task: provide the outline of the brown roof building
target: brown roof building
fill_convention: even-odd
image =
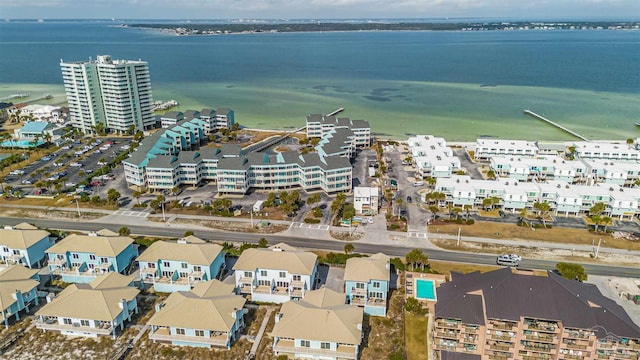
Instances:
[[[435,306],[435,324],[433,332],[433,347],[441,352],[441,358],[457,358],[452,352],[479,356],[483,359],[507,358],[512,359],[638,359],[640,355],[640,328],[634,324],[623,308],[610,299],[602,295],[595,285],[565,279],[550,271],[547,277],[514,273],[508,268],[482,274],[478,272],[467,274],[452,273],[452,281],[441,285],[437,290],[438,301]]]

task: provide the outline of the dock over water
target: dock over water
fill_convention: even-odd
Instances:
[[[543,121],[563,131],[584,141],[589,141],[589,139],[563,126],[540,115],[534,112],[527,109],[525,109],[524,112],[526,114]]]

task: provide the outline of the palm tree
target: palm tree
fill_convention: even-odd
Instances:
[[[177,201],[177,195],[179,191],[179,188],[176,186],[174,186],[171,190],[171,192],[174,196],[174,201]]]
[[[398,209],[397,216],[398,220],[400,219],[400,215],[403,202],[402,198],[398,197],[396,200],[396,205],[397,203]]]
[[[44,133],[43,137],[46,143],[50,143],[52,139],[52,137],[50,133]]]
[[[140,201],[139,199],[141,195],[141,192],[139,191],[133,191],[132,196],[137,200],[138,204],[139,205],[140,205]]]
[[[519,212],[521,222],[525,225],[527,224],[526,221],[527,211],[526,207],[524,207],[520,210],[520,214]]]
[[[463,207],[466,212],[466,220],[469,221],[470,211],[472,209],[472,205],[468,204],[465,204]]]
[[[596,232],[600,231],[599,230],[599,224],[602,223],[602,217],[599,215],[593,215],[592,214],[591,219],[594,225],[595,231]]]
[[[546,228],[545,216],[551,208],[551,206],[545,201],[543,202],[535,202],[533,206],[534,206],[534,209],[538,210],[542,220],[544,228],[545,227]]]
[[[605,234],[607,232],[607,228],[609,224],[612,220],[612,218],[608,216],[604,216],[601,218],[603,225],[604,223],[604,230]]]

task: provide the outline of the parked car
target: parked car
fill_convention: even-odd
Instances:
[[[43,158],[42,156],[41,161],[45,162],[43,161],[50,161],[51,159],[50,157],[46,156],[44,157]]]
[[[74,162],[70,164],[70,166],[75,167],[82,167],[83,165],[83,164],[76,162]]]
[[[39,195],[43,194],[47,192],[47,189],[45,188],[38,188],[40,189],[36,189],[34,192],[35,195]]]
[[[8,174],[12,175],[21,176],[19,175],[23,175],[26,173],[22,170],[19,169],[17,170],[12,171]]]
[[[102,166],[107,165],[107,163],[103,161],[99,161],[98,160],[97,165]]]
[[[64,184],[66,185],[64,186],[69,187],[75,187],[77,184],[74,182],[68,182]]]
[[[31,185],[32,183],[32,181],[28,179],[25,179],[24,181],[23,179],[21,183],[24,185]]]
[[[412,203],[412,197],[411,196],[407,196],[406,201],[407,199],[407,203]]]

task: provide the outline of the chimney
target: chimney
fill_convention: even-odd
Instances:
[[[165,303],[163,302],[161,302],[155,305],[155,311],[158,312],[165,306]]]
[[[186,244],[188,243],[186,239],[185,238],[181,238],[177,240],[177,243],[180,244]]]
[[[89,236],[97,237],[99,235],[95,232],[89,232],[88,235]]]
[[[283,316],[282,313],[277,313],[275,317],[275,323],[278,323],[279,321],[282,317]]]
[[[123,310],[127,308],[127,303],[126,299],[120,299],[119,306]]]

